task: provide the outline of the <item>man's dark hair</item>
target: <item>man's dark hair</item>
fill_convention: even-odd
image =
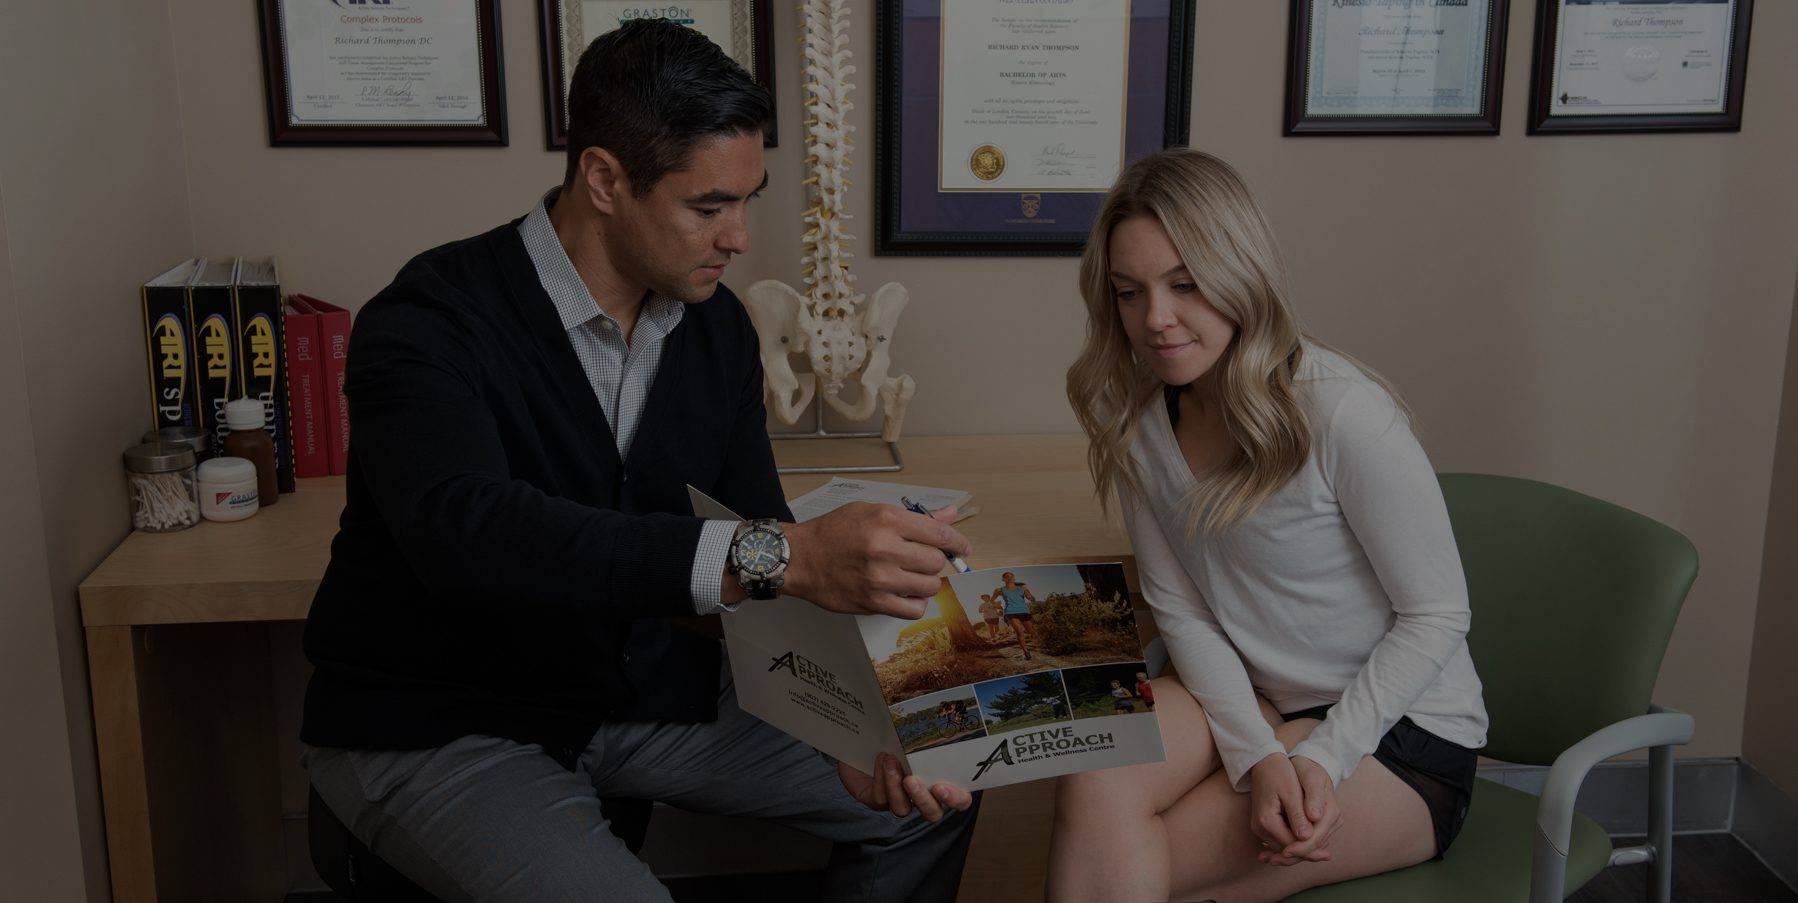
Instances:
[[[702,33],[663,19],[636,19],[593,40],[577,64],[569,91],[568,163],[564,182],[571,183],[578,176],[580,156],[587,147],[600,146],[618,158],[632,183],[634,196],[643,197],[669,172],[683,165],[694,145],[703,139],[720,134],[758,134],[774,114],[772,98],[745,70]]]

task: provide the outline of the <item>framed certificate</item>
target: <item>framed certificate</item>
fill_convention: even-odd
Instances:
[[[1292,0],[1289,35],[1289,60],[1284,131],[1285,135],[1498,134],[1508,0],[1414,0],[1371,2],[1348,0]]]
[[[1128,160],[1187,141],[1190,121],[1193,0],[1068,0],[1039,3],[990,0],[879,0],[877,36],[876,191],[877,255],[988,256],[1066,256],[1080,253],[1106,191]]]
[[[1741,125],[1752,0],[1541,0],[1536,21],[1530,134],[1665,131],[1738,131]]]
[[[258,0],[263,51],[270,141],[271,145],[434,144],[506,145],[507,139],[497,0],[399,0],[378,4],[344,3],[333,0]]]
[[[629,0],[538,0],[545,104],[546,142],[548,149],[567,148],[568,114],[567,94],[578,59],[593,39],[634,18],[665,18],[697,30],[717,44],[773,95],[774,87],[772,50],[769,44],[771,26],[768,0],[688,0],[664,6],[649,6]],[[771,119],[764,132],[764,147],[776,147],[775,125]]]

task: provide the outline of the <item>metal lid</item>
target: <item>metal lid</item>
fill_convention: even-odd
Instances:
[[[141,440],[145,443],[161,442],[178,443],[194,443],[204,439],[206,433],[197,427],[189,426],[170,426],[154,429],[145,432]]]
[[[131,447],[124,454],[125,467],[132,472],[151,473],[176,471],[194,467],[196,460],[195,453],[190,446],[172,443],[150,442]]]

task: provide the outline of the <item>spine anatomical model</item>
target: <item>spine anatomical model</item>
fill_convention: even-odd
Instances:
[[[803,293],[778,280],[761,280],[749,287],[744,302],[758,331],[768,406],[783,423],[793,424],[815,396],[852,420],[868,420],[878,398],[884,415],[882,439],[895,442],[916,383],[910,376],[889,377],[890,349],[897,320],[909,301],[907,290],[895,281],[884,284],[869,298],[856,292],[844,244],[853,237],[843,229],[853,127],[847,123],[853,66],[849,64],[847,5],[843,0],[807,0],[804,4],[804,72],[807,185],[810,205],[803,215]],[[806,355],[812,364],[810,373],[794,373],[789,355]],[[842,392],[851,380],[859,384],[859,393],[851,400]]]

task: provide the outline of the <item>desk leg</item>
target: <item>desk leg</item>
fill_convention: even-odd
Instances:
[[[253,903],[280,900],[285,893],[274,707],[269,666],[269,629],[264,623],[207,624],[91,628],[87,634],[114,901],[118,903],[165,900],[199,903]]]
[[[137,640],[132,626],[107,626],[87,628],[88,661],[112,888],[114,903],[134,903],[157,900],[144,750],[144,736],[139,703]]]

